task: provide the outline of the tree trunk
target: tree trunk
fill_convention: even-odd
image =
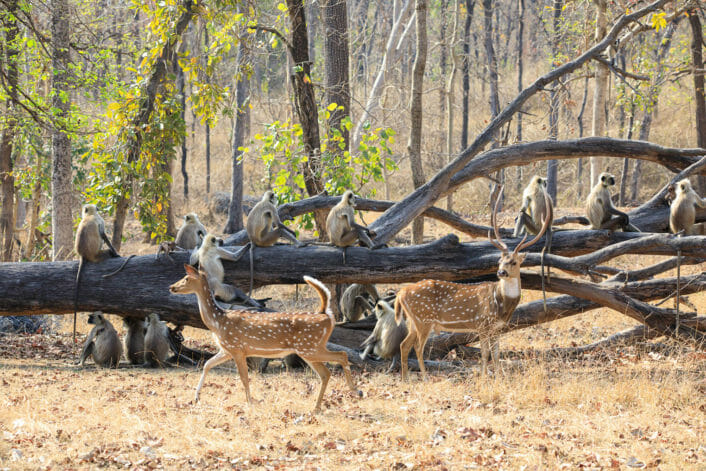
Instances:
[[[311,64],[308,51],[308,39],[305,12],[303,0],[287,0],[288,11],[291,25],[291,54],[294,65],[292,76],[292,83],[294,91],[294,103],[295,111],[302,127],[305,152],[308,156],[308,162],[302,166],[306,190],[310,197],[322,192],[324,187],[321,177],[322,169],[320,150],[320,139],[318,123],[318,108],[316,103],[311,75]],[[325,234],[325,214],[317,212],[314,217],[320,237]]]
[[[453,148],[454,113],[453,106],[455,96],[455,79],[458,66],[458,55],[455,48],[457,40],[459,17],[459,1],[454,1],[453,25],[448,47],[452,62],[451,67],[451,71],[448,77],[445,90],[447,121],[447,132],[446,141],[447,165],[452,160]],[[453,205],[453,195],[451,192],[447,197],[446,207],[448,211],[452,211]]]
[[[188,186],[189,182],[189,178],[186,167],[188,151],[187,148],[187,136],[185,132],[181,142],[181,154],[180,158],[181,168],[181,173],[183,180],[183,195],[185,200],[188,201],[189,195],[189,190]],[[185,78],[184,72],[178,63],[175,63],[177,87],[180,93],[181,119],[184,123],[185,129],[186,129],[185,117],[186,111],[186,101]]]
[[[655,57],[656,69],[652,78],[650,86],[646,93],[646,101],[644,114],[640,129],[639,140],[648,142],[655,109],[657,104],[664,75],[664,62],[670,48],[673,34],[675,32],[678,19],[668,24],[661,39],[659,47],[655,53]],[[639,191],[639,179],[641,175],[642,162],[638,160],[635,165],[631,182],[631,201],[634,202],[638,201]]]
[[[518,0],[518,20],[517,43],[517,92],[520,93],[523,89],[523,65],[524,44],[523,40],[524,26],[524,15],[525,13],[524,0]],[[522,142],[522,127],[523,115],[521,107],[516,117],[516,133],[515,142]],[[516,167],[516,191],[521,194],[522,188],[522,174],[523,170],[521,166]]]
[[[577,116],[577,120],[579,131],[579,138],[582,138],[584,133],[584,123],[583,118],[587,102],[589,79],[587,75],[584,80],[584,88],[582,101],[579,114]],[[583,193],[583,159],[579,158],[577,162],[577,197],[580,202]]]
[[[414,188],[418,188],[426,183],[422,162],[421,149],[423,114],[422,110],[423,84],[427,55],[427,28],[426,24],[427,6],[426,0],[415,0],[416,28],[416,53],[413,70],[411,93],[410,126],[410,133],[408,148]],[[412,235],[412,244],[423,244],[424,219],[421,215],[413,220]]]
[[[497,63],[493,41],[493,0],[483,0],[484,14],[484,43],[488,68],[488,74],[490,89],[489,99],[491,119],[493,119],[500,113],[499,100]],[[498,143],[496,140],[492,147],[496,147]]]
[[[706,149],[706,102],[704,82],[704,65],[702,53],[702,47],[704,43],[703,32],[698,10],[694,9],[689,12],[689,20],[692,37],[691,48],[692,66],[694,70],[693,76],[694,88],[695,114],[695,119],[697,135],[697,145]],[[701,176],[698,179],[699,192],[701,195],[706,194],[706,177]]]
[[[250,98],[251,66],[246,44],[242,36],[238,45],[236,79],[235,87],[236,93],[236,110],[233,130],[232,159],[231,197],[228,209],[228,218],[223,232],[230,234],[243,230],[243,211],[242,207],[243,193],[243,158],[244,154],[241,149],[245,147],[250,125]]]
[[[205,152],[206,174],[206,196],[210,195],[211,166],[211,150],[210,121],[206,119],[205,126]],[[205,48],[209,48],[209,39],[208,30],[204,27],[204,36]],[[210,77],[207,72],[205,75],[205,83],[208,84],[210,83]]]
[[[16,17],[18,13],[18,0],[10,0],[6,5],[7,11],[2,16],[2,25],[5,31],[5,47],[4,52],[0,47],[0,52],[4,53],[0,60],[0,64],[5,71],[3,79],[5,90],[9,91],[5,106],[6,121],[0,137],[0,195],[2,202],[2,207],[0,211],[0,240],[1,246],[0,261],[10,261],[12,257],[12,245],[15,227],[14,216],[15,180],[13,174],[13,147],[16,131],[16,115],[17,109],[19,72],[17,63],[19,52],[17,42],[21,39]]]
[[[561,83],[558,79],[552,85],[550,92],[549,131],[549,139],[556,140],[559,134],[559,107],[560,103],[559,96],[559,90]],[[557,58],[559,53],[560,31],[560,22],[563,0],[553,0],[553,17],[552,21],[553,29],[553,33],[551,41],[552,47],[552,67],[558,66]],[[558,161],[554,159],[547,161],[547,191],[552,200],[556,202],[557,196]]]
[[[335,103],[343,108],[331,111],[328,123],[329,127],[340,130],[345,144],[345,149],[336,148],[331,150],[336,152],[345,150],[349,150],[349,130],[341,125],[343,118],[350,115],[349,47],[347,8],[345,0],[325,0],[322,5],[321,14],[325,31],[324,38],[325,78],[326,104]]]
[[[466,0],[466,14],[464,26],[463,46],[462,67],[462,114],[461,137],[461,149],[465,149],[468,147],[469,135],[470,93],[470,62],[471,46],[470,42],[471,38],[471,27],[473,16],[473,11],[475,4],[475,0]]]
[[[608,88],[609,70],[607,66],[599,62],[595,62],[595,71],[593,105],[592,130],[592,136],[602,137],[606,135],[606,128],[605,111]],[[596,43],[600,41],[606,36],[607,30],[607,0],[594,0],[596,7],[596,26],[594,39]],[[599,174],[604,171],[604,160],[597,157],[590,157],[590,186],[593,187]]]
[[[73,193],[71,155],[71,144],[65,130],[69,116],[70,104],[70,98],[69,69],[70,65],[69,48],[71,21],[68,0],[53,0],[52,5],[51,29],[52,33],[52,66],[53,70],[52,81],[52,106],[55,111],[52,139],[52,234],[53,245],[52,260],[66,260],[70,255],[72,250],[73,234],[72,227],[73,221],[71,211],[73,200]]]
[[[370,120],[371,114],[375,109],[378,103],[384,87],[387,72],[390,70],[395,52],[395,46],[402,32],[403,21],[412,2],[411,0],[406,0],[401,9],[394,18],[394,20],[386,45],[385,51],[376,77],[374,81],[365,106],[355,125],[353,137],[353,148],[357,148],[360,141],[364,125]]]
[[[139,159],[143,137],[141,128],[149,122],[153,110],[158,88],[167,75],[167,68],[166,59],[173,57],[174,47],[190,22],[194,13],[194,4],[192,0],[184,0],[183,5],[185,9],[175,24],[174,31],[164,45],[160,55],[163,59],[156,62],[143,91],[143,95],[137,114],[128,128],[133,132],[126,132],[124,137],[120,137],[126,140],[127,162],[131,165]],[[121,246],[123,230],[129,208],[133,181],[133,177],[129,174],[124,180],[120,198],[116,204],[115,218],[113,226],[112,243],[115,249],[119,251]]]

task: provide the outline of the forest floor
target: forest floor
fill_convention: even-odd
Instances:
[[[527,354],[503,359],[503,372],[488,378],[480,377],[477,359],[471,359],[455,372],[431,372],[425,382],[413,371],[410,382],[402,382],[398,374],[354,369],[353,376],[363,394],[360,398],[347,390],[340,369],[334,369],[320,415],[312,415],[319,379],[310,371],[287,372],[274,361],[266,374],[250,373],[254,405],[248,406],[233,362],[213,370],[207,378],[198,404],[191,403],[201,370],[193,368],[148,369],[124,367],[114,370],[97,369],[90,362],[83,370],[72,364],[81,346],[72,349],[70,316],[62,316],[48,334],[2,336],[0,342],[0,469],[190,469],[577,469],[621,469],[706,470],[706,354],[662,339],[603,350],[575,358],[541,355],[550,349],[588,344],[635,325],[632,320],[611,310],[600,310],[507,334],[501,338],[501,351]],[[316,303],[313,294],[304,290],[296,303],[292,287],[268,287],[257,293],[274,297],[273,307],[289,306],[303,309]],[[213,349],[209,332],[187,327],[187,345]],[[655,263],[661,258],[630,256],[614,260],[614,266]],[[155,247],[133,241],[124,246],[124,253],[149,253]],[[706,294],[690,296],[700,313],[706,312]],[[79,318],[80,342],[89,330],[83,313]],[[681,267],[683,275],[703,271],[702,266]],[[525,290],[522,301],[538,299],[542,294]],[[111,316],[114,326],[123,333],[122,322]],[[430,235],[442,235],[431,225]]]

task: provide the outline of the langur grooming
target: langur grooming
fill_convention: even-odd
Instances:
[[[105,222],[98,212],[96,206],[92,204],[85,204],[82,209],[82,218],[77,229],[74,248],[79,257],[79,261],[76,279],[74,298],[74,304],[73,341],[76,342],[76,318],[78,306],[79,287],[84,265],[86,261],[97,263],[101,262],[110,257],[120,257],[105,234]],[[104,241],[109,249],[102,249]]]
[[[389,373],[394,369],[397,359],[400,355],[400,345],[408,333],[406,323],[403,318],[398,326],[395,320],[395,313],[392,307],[384,300],[379,300],[374,307],[374,313],[378,320],[372,333],[361,345],[364,349],[363,353],[359,356],[364,361],[371,352],[379,358],[388,359],[393,359],[388,371]]]
[[[246,229],[251,244],[249,248],[250,264],[250,295],[252,295],[254,280],[253,251],[255,246],[260,247],[269,247],[275,244],[279,238],[284,238],[288,240],[298,247],[305,245],[297,239],[295,233],[288,228],[280,221],[276,205],[276,197],[273,192],[268,190],[264,194],[260,201],[253,207],[247,218]]]
[[[162,367],[167,364],[167,360],[170,350],[170,346],[168,338],[169,331],[165,322],[161,321],[156,313],[151,313],[145,321],[144,353],[145,361],[144,366],[149,367]]]
[[[89,315],[88,324],[95,324],[84,345],[80,358],[79,365],[84,366],[85,361],[90,355],[96,364],[102,367],[109,368],[118,366],[122,353],[122,347],[116,331],[112,324],[103,316],[101,312],[97,311]]]
[[[371,309],[372,304],[368,303],[367,296],[375,303],[381,298],[373,284],[361,284],[353,283],[343,293],[340,300],[342,314],[346,322],[356,322],[362,318],[365,313]]]
[[[124,348],[126,353],[126,357],[130,364],[135,365],[143,365],[145,362],[145,323],[144,319],[129,317],[122,320],[127,330],[124,339]]]
[[[620,227],[625,232],[640,232],[640,230],[630,223],[628,215],[614,207],[609,188],[615,185],[615,177],[607,172],[603,172],[588,197],[586,208],[587,217],[591,224],[592,229],[607,229],[613,231]]]
[[[333,245],[343,248],[343,262],[345,265],[345,248],[360,242],[369,248],[373,248],[374,244],[368,235],[375,235],[371,234],[369,229],[355,222],[355,196],[352,191],[348,190],[343,195],[339,203],[331,209],[326,221],[326,226],[328,234]]]

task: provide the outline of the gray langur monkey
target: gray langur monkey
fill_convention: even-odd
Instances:
[[[88,324],[95,324],[88,336],[81,353],[79,365],[83,367],[86,359],[91,356],[96,364],[104,368],[117,367],[120,361],[122,354],[122,346],[118,336],[117,332],[113,326],[103,315],[99,310],[89,315]]]
[[[110,257],[120,257],[105,234],[105,222],[98,212],[95,204],[85,204],[82,209],[82,218],[78,226],[75,238],[74,249],[79,257],[74,296],[73,341],[75,345],[76,341],[76,322],[78,306],[80,280],[82,275],[85,262],[99,263]],[[102,249],[104,241],[109,249]],[[126,260],[120,268],[124,267]]]
[[[374,244],[370,238],[371,232],[368,228],[358,224],[355,221],[355,205],[356,197],[352,191],[347,190],[341,198],[340,202],[333,207],[329,213],[326,222],[326,228],[331,241],[333,245],[343,248],[343,263],[345,264],[346,255],[344,250],[348,247],[360,242],[369,248],[374,248]]]
[[[700,223],[696,224],[696,206],[702,208],[706,207],[706,198],[701,198],[692,187],[689,179],[684,179],[675,184],[675,194],[670,206],[670,215],[669,222],[670,228],[673,233],[678,233],[683,231],[685,235],[706,235],[706,223]]]
[[[629,218],[627,214],[618,210],[613,204],[611,197],[610,187],[615,185],[615,178],[611,173],[604,172],[599,175],[598,181],[589,194],[586,205],[586,211],[587,217],[590,222],[592,229],[607,229],[613,231],[619,227],[625,232],[640,232],[640,230],[629,222]]]
[[[176,247],[189,251],[199,247],[203,238],[207,235],[207,230],[198,218],[197,214],[192,212],[185,215],[184,218],[184,222],[178,231],[175,240]]]
[[[292,242],[295,246],[300,247],[305,245],[296,238],[296,234],[281,222],[278,213],[276,204],[277,202],[274,192],[269,190],[264,193],[261,199],[252,209],[247,216],[246,231],[250,240],[249,254],[250,258],[250,297],[252,293],[254,281],[253,251],[255,246],[260,247],[269,247],[274,245],[279,238],[284,238]]]
[[[123,319],[124,326],[127,330],[124,339],[124,346],[126,357],[130,364],[135,365],[143,365],[145,362],[145,320],[132,317]]]
[[[378,320],[372,333],[361,345],[365,350],[360,354],[360,358],[364,360],[372,353],[380,358],[393,360],[387,372],[392,371],[400,354],[400,344],[408,334],[408,330],[404,318],[398,326],[395,320],[395,316],[394,309],[384,300],[378,300],[374,308],[374,313]]]
[[[544,222],[549,214],[549,224],[545,233],[546,237],[544,246],[541,253],[541,264],[542,286],[545,312],[547,308],[546,303],[546,291],[544,288],[544,254],[551,253],[552,235],[552,226],[554,208],[553,202],[547,191],[547,179],[539,176],[533,176],[523,192],[522,199],[522,206],[516,220],[513,237],[520,237],[526,234],[536,235],[541,232]],[[548,268],[546,276],[550,276]]]
[[[170,352],[169,331],[166,323],[160,320],[159,316],[155,313],[151,313],[145,320],[144,325],[145,329],[144,346],[144,357],[145,359],[144,366],[150,367],[165,366],[167,363],[167,359]]]
[[[370,310],[372,305],[380,299],[378,292],[373,284],[360,284],[354,283],[347,287],[344,291],[340,299],[341,311],[346,322],[356,322],[362,318],[365,312]],[[373,304],[368,303],[366,297],[370,298]]]
[[[251,298],[238,288],[232,285],[223,282],[224,276],[224,269],[221,260],[238,261],[244,253],[242,249],[237,253],[232,253],[222,247],[223,243],[222,239],[214,235],[209,233],[205,237],[200,247],[197,251],[192,252],[190,259],[190,264],[195,266],[198,261],[199,266],[208,276],[209,287],[215,296],[222,301],[226,302],[230,302],[236,299],[243,299],[249,304],[260,309],[264,306],[259,302]]]

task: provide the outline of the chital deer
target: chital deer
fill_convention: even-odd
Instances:
[[[303,279],[319,293],[321,304],[317,312],[257,312],[241,310],[223,310],[216,303],[210,289],[207,274],[188,265],[184,265],[187,273],[184,278],[170,286],[170,292],[177,294],[188,294],[193,293],[197,295],[201,319],[213,334],[220,348],[219,352],[206,362],[196,390],[195,401],[199,401],[199,395],[206,375],[211,368],[232,358],[236,362],[239,374],[244,387],[247,402],[251,404],[246,357],[253,356],[269,358],[280,358],[293,353],[297,354],[308,363],[321,379],[321,385],[314,412],[319,411],[330,373],[323,362],[333,362],[341,365],[349,388],[359,394],[352,379],[346,352],[332,352],[325,347],[334,328],[335,320],[330,308],[330,293],[326,287],[316,279],[307,276]]]
[[[409,333],[400,346],[403,379],[407,379],[408,373],[407,361],[410,350],[414,346],[422,375],[426,375],[423,359],[423,349],[431,331],[476,332],[481,336],[482,373],[486,374],[491,344],[494,350],[493,363],[496,373],[499,367],[497,337],[499,329],[507,323],[519,301],[521,294],[520,267],[526,256],[519,251],[536,243],[545,233],[551,220],[548,213],[541,230],[531,241],[525,242],[527,234],[511,254],[499,235],[496,220],[498,196],[491,218],[491,222],[496,240],[488,234],[491,243],[502,251],[497,274],[499,281],[476,284],[462,284],[439,280],[423,280],[415,284],[402,288],[398,293],[395,304],[395,319],[399,325],[402,319],[402,314],[406,315]]]

